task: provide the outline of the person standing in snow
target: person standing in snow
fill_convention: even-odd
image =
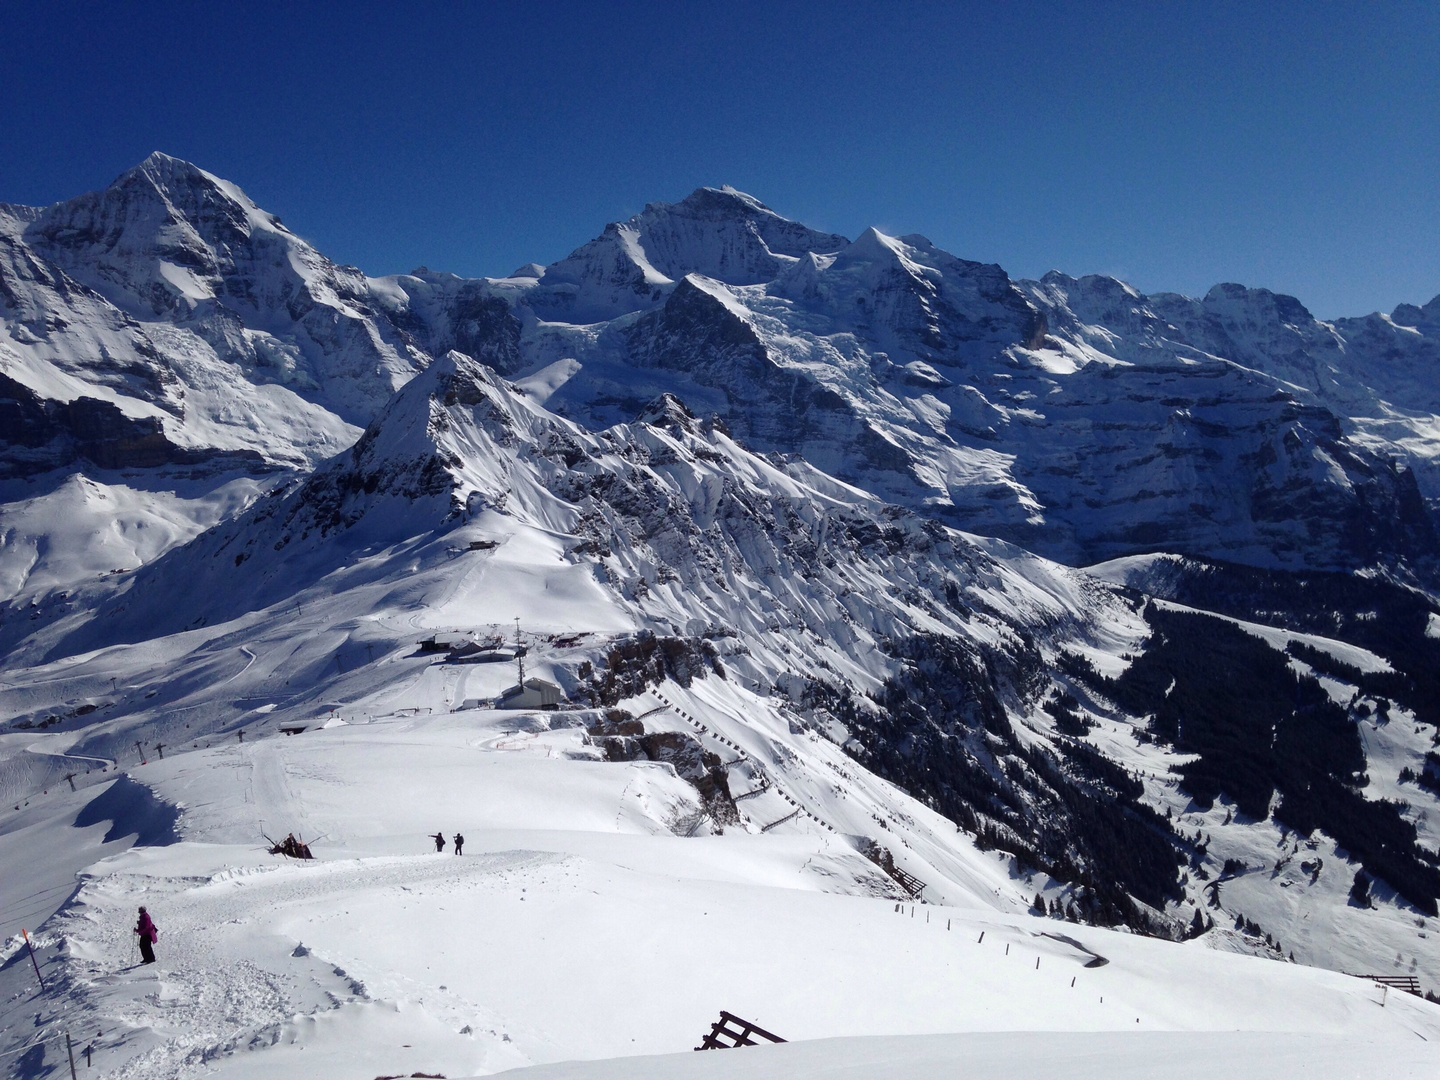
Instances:
[[[454,838],[455,855],[461,855],[464,841],[464,836],[457,832]]]
[[[435,841],[437,853],[443,852],[445,844],[445,839],[442,833],[438,832],[432,835],[432,839]]]
[[[158,931],[156,927],[144,906],[140,906],[138,910],[138,921],[134,931],[139,937],[139,944],[143,964],[150,964],[156,962],[153,947],[154,942],[158,939]]]

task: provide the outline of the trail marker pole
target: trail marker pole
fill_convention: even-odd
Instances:
[[[141,760],[142,765],[147,763],[141,742],[137,741],[135,744],[137,748],[137,753]]]
[[[77,790],[75,786],[74,779],[75,774],[71,772],[64,777],[70,785],[72,792]]]
[[[73,1047],[71,1037],[68,1031],[65,1034],[65,1038],[70,1069],[72,1080],[78,1080],[76,1072]]]
[[[163,744],[156,743],[156,749],[160,759],[163,760]]]
[[[30,957],[42,990],[45,991],[46,989],[38,964],[34,954],[33,947],[28,935],[28,930],[21,929],[24,937]]]
[[[91,1067],[92,1063],[91,1056],[92,1058],[93,1044],[87,1044],[83,1051],[85,1055],[87,1063],[87,1068]]]

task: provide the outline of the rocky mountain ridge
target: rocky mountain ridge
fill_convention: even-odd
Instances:
[[[0,338],[0,369],[14,415],[0,464],[18,477],[88,461],[102,468],[214,462],[214,469],[306,468],[351,442],[397,387],[452,348],[523,381],[554,410],[594,429],[626,421],[659,393],[673,393],[701,415],[716,414],[754,450],[800,456],[837,477],[970,530],[1004,537],[1073,564],[1156,550],[1292,569],[1383,567],[1403,573],[1433,574],[1440,480],[1433,467],[1438,303],[1329,324],[1316,321],[1295,299],[1224,284],[1198,301],[1172,294],[1143,295],[1116,279],[1049,274],[1039,282],[1012,281],[1001,268],[957,259],[918,236],[889,237],[871,228],[854,241],[804,228],[734,189],[701,189],[676,205],[654,204],[548,268],[526,267],[510,278],[469,280],[427,272],[376,279],[328,261],[230,183],[158,153],[103,191],[43,210],[8,206],[0,216],[0,276],[8,340]]]

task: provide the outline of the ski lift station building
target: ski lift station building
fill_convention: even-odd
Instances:
[[[552,682],[539,678],[528,678],[523,683],[514,685],[502,692],[497,706],[502,709],[557,709],[564,698],[560,687]]]

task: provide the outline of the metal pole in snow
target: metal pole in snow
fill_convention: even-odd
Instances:
[[[28,935],[28,930],[21,929],[24,937],[30,957],[40,984],[42,991],[46,990],[40,970],[33,951],[33,947]]]
[[[137,753],[141,760],[141,764],[147,764],[141,742],[137,741],[135,744],[137,748]]]
[[[72,1080],[78,1080],[76,1072],[73,1047],[71,1037],[68,1031],[65,1034],[65,1038],[70,1069]]]

